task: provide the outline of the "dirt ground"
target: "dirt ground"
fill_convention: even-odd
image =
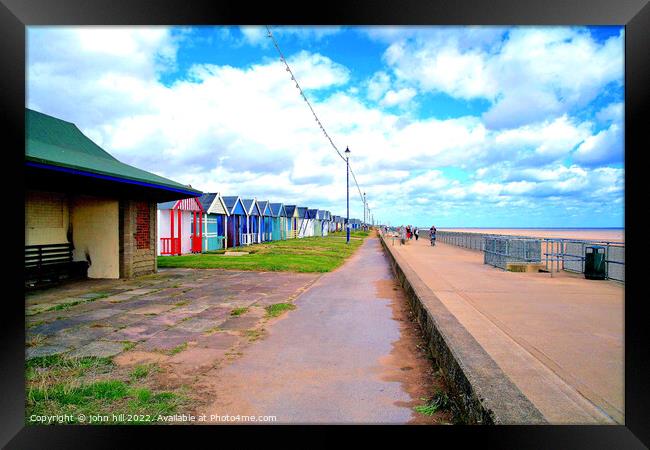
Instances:
[[[394,343],[390,354],[385,357],[381,361],[385,368],[382,378],[389,381],[399,381],[412,398],[411,402],[401,402],[405,406],[412,408],[421,405],[430,399],[434,392],[446,392],[446,385],[425,341],[424,335],[409,305],[401,287],[396,281],[387,281],[382,289],[391,289],[396,300],[391,303],[393,321],[399,322],[400,338]],[[431,415],[415,413],[409,424],[451,424],[453,418],[450,410],[440,410]]]

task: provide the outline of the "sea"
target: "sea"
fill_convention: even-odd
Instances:
[[[456,231],[482,233],[513,235],[554,238],[566,238],[590,240],[599,240],[613,242],[625,242],[625,230],[623,227],[601,228],[589,228],[559,227],[555,228],[537,227],[513,227],[509,228],[503,227],[439,227],[438,230],[443,231]],[[419,227],[421,229],[427,229],[431,226]]]

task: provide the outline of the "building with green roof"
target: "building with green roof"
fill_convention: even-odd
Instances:
[[[26,174],[25,218],[25,245],[30,247],[57,244],[71,244],[74,261],[88,261],[88,278],[115,278],[136,276],[156,271],[157,223],[157,203],[201,196],[202,192],[191,187],[129,165],[119,161],[82,133],[75,124],[26,108],[25,170]]]

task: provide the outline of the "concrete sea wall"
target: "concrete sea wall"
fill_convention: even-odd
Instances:
[[[506,375],[489,355],[435,295],[401,256],[392,250],[380,235],[380,240],[389,260],[396,277],[402,286],[427,340],[429,346],[441,369],[463,422],[471,424],[543,424],[547,422],[539,411]]]

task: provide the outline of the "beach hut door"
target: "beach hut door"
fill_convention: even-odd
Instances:
[[[203,231],[202,233],[203,225],[203,218],[201,212],[194,211],[193,213],[191,229],[191,252],[196,253],[201,253],[202,249]]]

